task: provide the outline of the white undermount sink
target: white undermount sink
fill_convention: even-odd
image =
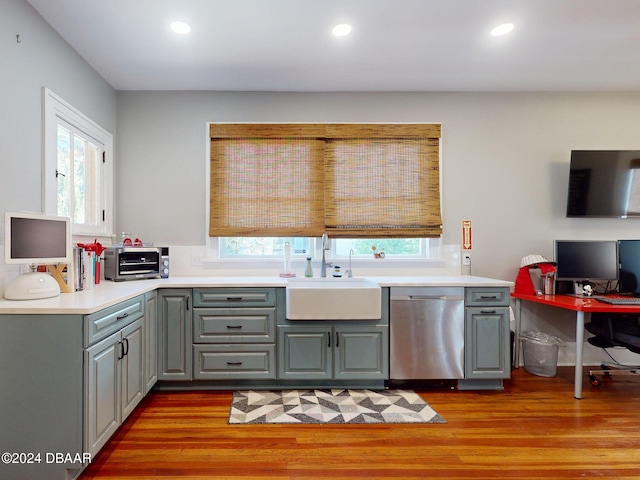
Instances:
[[[290,279],[286,288],[286,317],[290,320],[365,320],[381,318],[381,288],[376,282],[363,278],[297,278]]]

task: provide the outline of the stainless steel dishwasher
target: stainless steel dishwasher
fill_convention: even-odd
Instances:
[[[464,287],[391,287],[390,292],[390,380],[415,380],[428,379],[451,380],[464,378]]]

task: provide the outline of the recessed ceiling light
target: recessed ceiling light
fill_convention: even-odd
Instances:
[[[350,24],[344,23],[343,24],[339,24],[334,26],[332,30],[332,34],[335,36],[343,36],[347,35],[352,31],[352,27]]]
[[[180,21],[176,21],[171,23],[171,29],[176,33],[181,35],[185,35],[189,33],[190,33],[191,28],[190,27],[187,23]]]
[[[501,36],[510,33],[514,28],[514,24],[510,23],[506,23],[497,26],[491,30],[491,35],[494,36]]]

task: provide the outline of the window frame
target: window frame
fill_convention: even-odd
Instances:
[[[420,239],[422,253],[418,255],[392,255],[383,263],[389,266],[394,263],[404,264],[417,261],[440,265],[442,261],[442,235],[426,237],[412,237]],[[211,236],[210,232],[206,238],[206,248],[207,254],[206,263],[217,262],[236,262],[240,264],[258,259],[266,261],[279,261],[277,257],[272,255],[262,256],[251,255],[230,257],[222,254],[223,243],[227,237]],[[206,229],[209,233],[211,216],[210,210],[211,202],[211,162],[212,155],[211,151],[212,139],[211,129],[212,125],[226,125],[219,122],[207,122],[206,126],[207,140],[206,173],[206,191],[207,201],[205,214],[206,222]],[[442,124],[430,122],[423,124],[404,124],[400,123],[384,125],[393,125],[397,128],[403,129],[407,125],[417,125],[419,129],[424,125],[429,125],[437,129],[439,139],[437,148],[438,164],[438,184],[441,185],[442,177],[442,144],[440,136]],[[315,259],[321,257],[321,251],[318,246],[319,238],[313,237],[310,256]],[[336,250],[335,245],[337,238],[331,238],[332,258],[337,259],[349,258],[348,257],[335,255]],[[380,263],[371,256],[370,260],[364,255],[357,255],[360,261]],[[440,187],[439,192],[439,208],[442,209],[442,192]],[[303,127],[316,126],[320,124],[303,124],[296,124]],[[286,125],[288,124],[258,124],[261,125]],[[333,125],[344,125],[348,126],[353,124],[329,124]],[[354,124],[361,125],[378,126],[371,124]]]
[[[42,92],[43,114],[43,131],[42,202],[42,208],[45,214],[58,215],[57,206],[57,182],[56,177],[58,146],[57,139],[58,125],[62,122],[70,125],[89,138],[101,148],[103,155],[98,181],[100,190],[97,209],[98,218],[102,219],[98,225],[91,225],[72,223],[73,235],[103,237],[115,237],[114,233],[113,166],[113,136],[98,124],[47,88],[43,87]]]

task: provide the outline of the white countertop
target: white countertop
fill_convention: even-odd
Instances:
[[[159,288],[231,287],[287,287],[287,278],[253,276],[255,277],[171,277],[167,279],[138,280],[121,282],[103,281],[93,289],[37,300],[10,301],[5,299],[0,299],[0,314],[89,314],[131,298]],[[383,287],[406,286],[444,286],[513,287],[513,282],[474,276],[461,275],[459,276],[419,276],[414,277],[392,276],[366,276]]]
[[[366,277],[376,282],[381,286],[385,287],[406,286],[439,286],[488,287],[514,287],[514,282],[475,276],[465,275],[458,276],[374,276]]]

